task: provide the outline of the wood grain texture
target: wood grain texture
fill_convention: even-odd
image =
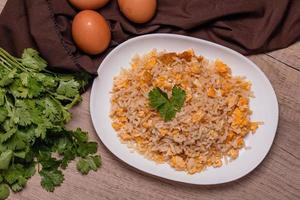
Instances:
[[[300,71],[300,42],[298,42],[292,45],[288,48],[267,53],[267,55],[279,61],[284,63],[288,66],[297,70]]]
[[[73,162],[65,172],[65,180],[62,186],[56,189],[54,193],[49,193],[41,188],[39,176],[34,176],[28,183],[25,190],[19,193],[11,194],[9,199],[14,200],[59,200],[63,199],[74,200],[80,199],[89,200],[99,199],[114,200],[130,200],[135,199],[152,200],[180,200],[184,199],[191,200],[238,200],[242,199],[251,200],[255,199],[280,200],[288,199],[295,200],[300,199],[300,88],[300,70],[300,42],[291,47],[265,54],[248,57],[261,68],[270,80],[276,92],[280,108],[280,118],[278,130],[274,143],[270,152],[261,165],[248,175],[234,182],[226,184],[210,186],[197,186],[178,183],[155,178],[133,169],[120,161],[106,149],[97,136],[91,122],[89,111],[89,102],[90,90],[83,95],[83,102],[78,106],[72,110],[73,114],[73,121],[67,126],[74,128],[79,126],[83,129],[89,132],[91,138],[99,142],[99,152],[102,156],[103,164],[102,168],[97,172],[93,172],[86,176],[79,175]],[[0,12],[6,1],[7,0],[0,0]]]

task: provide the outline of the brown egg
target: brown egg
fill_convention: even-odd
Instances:
[[[75,17],[72,24],[72,35],[75,42],[80,49],[86,53],[94,55],[103,52],[108,46],[110,42],[111,38],[111,33],[108,25],[104,18],[96,11],[89,10],[85,10],[78,13]]]
[[[108,0],[69,0],[70,3],[75,7],[81,10],[92,9],[97,9],[102,7],[108,3],[110,1]]]
[[[157,1],[155,0],[118,0],[118,2],[121,12],[130,20],[136,23],[143,23],[147,22],[154,16],[156,9],[157,5]]]

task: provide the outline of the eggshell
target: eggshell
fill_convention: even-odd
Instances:
[[[157,1],[155,0],[118,0],[118,2],[121,12],[131,21],[137,23],[143,23],[147,22],[152,19],[152,18],[155,14],[156,9],[157,5]]]
[[[109,26],[105,20],[98,12],[90,10],[85,10],[78,13],[75,17],[72,24],[72,35],[74,40],[76,44],[80,49],[86,53],[93,55],[98,54],[104,51],[108,46],[110,42],[111,38],[111,34]]]
[[[94,9],[98,9],[102,7],[107,4],[110,0],[69,0],[70,3],[75,7],[81,10]]]

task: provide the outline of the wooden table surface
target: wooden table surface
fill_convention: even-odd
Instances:
[[[299,42],[287,48],[269,53],[252,56],[248,57],[261,68],[270,80],[276,92],[280,108],[280,117],[279,124],[275,140],[271,150],[261,165],[248,175],[236,181],[226,184],[210,186],[194,186],[176,183],[157,179],[144,174],[129,167],[120,161],[108,151],[97,137],[93,128],[89,112],[89,102],[90,90],[83,95],[83,102],[72,111],[74,113],[72,122],[69,127],[80,127],[89,132],[91,138],[99,142],[99,152],[102,156],[103,164],[102,168],[97,172],[93,172],[86,176],[79,175],[73,162],[65,172],[65,180],[61,187],[57,188],[54,193],[49,193],[42,189],[39,176],[34,176],[28,183],[26,187],[22,192],[10,195],[9,199],[20,200],[69,200],[85,199],[83,200],[106,199],[140,199],[146,200],[151,199],[159,200],[163,199],[194,200],[199,200],[245,199],[249,200],[258,199],[280,200],[289,199],[300,200],[300,194],[300,81],[300,42]],[[5,4],[7,0],[0,0],[0,12]]]

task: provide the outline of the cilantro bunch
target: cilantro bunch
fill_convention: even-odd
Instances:
[[[68,130],[64,127],[67,122],[71,120],[71,114],[68,110],[81,101],[80,91],[84,89],[90,78],[86,73],[68,74],[62,74],[51,72],[46,69],[47,63],[44,59],[40,57],[38,52],[33,49],[25,49],[21,58],[14,57],[0,47],[0,200],[5,199],[9,196],[10,189],[15,192],[21,191],[25,186],[29,178],[35,174],[37,164],[38,172],[42,178],[41,183],[42,187],[51,192],[64,181],[64,176],[62,170],[68,166],[69,162],[78,157],[77,168],[82,174],[88,174],[90,170],[96,171],[101,165],[100,155],[96,155],[97,149],[97,143],[88,141],[88,135],[79,128],[73,131]]]
[[[150,106],[155,109],[159,112],[161,116],[166,122],[171,120],[176,116],[176,112],[179,112],[184,104],[185,98],[186,98],[186,94],[184,90],[177,86],[174,86],[172,90],[172,96],[169,100],[167,93],[163,92],[160,88],[156,87],[151,90],[148,95],[150,103]]]

